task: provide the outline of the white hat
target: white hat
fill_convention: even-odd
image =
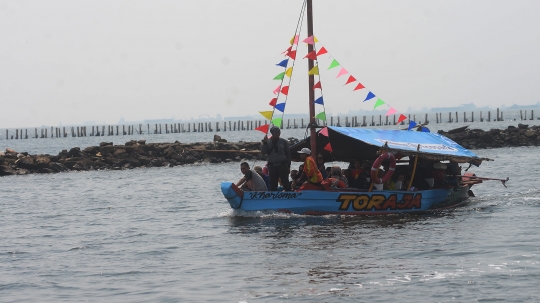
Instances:
[[[308,148],[303,148],[299,151],[298,152],[298,153],[302,153],[304,154],[311,155],[311,150]]]

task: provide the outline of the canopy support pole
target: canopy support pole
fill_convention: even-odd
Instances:
[[[415,156],[415,160],[412,173],[411,176],[411,178],[408,185],[407,190],[408,191],[409,191],[412,185],[414,178],[417,166],[417,162],[418,162],[419,155],[418,154]],[[420,143],[417,148],[417,151],[421,150],[420,149]]]

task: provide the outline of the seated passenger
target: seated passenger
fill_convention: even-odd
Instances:
[[[241,190],[246,191],[268,191],[267,187],[263,179],[255,170],[251,170],[247,161],[240,164],[241,171],[245,176],[239,180],[236,184]]]
[[[268,189],[269,187],[270,189],[269,182],[269,177],[268,175],[263,173],[263,170],[261,166],[254,166],[254,170],[262,177]]]
[[[347,179],[343,176],[341,172],[341,168],[338,166],[333,166],[331,170],[331,173],[329,177],[325,180],[322,183],[326,190],[335,190],[339,188],[346,188],[347,186]]]
[[[318,169],[317,165],[315,161],[311,155],[311,150],[308,148],[302,148],[302,150],[298,152],[301,158],[304,162],[304,167],[303,171],[306,176],[307,180],[301,187],[298,191],[307,190],[324,190],[324,188],[321,184],[322,180],[323,180],[321,172]]]
[[[323,178],[324,179],[325,179],[329,176],[326,173],[326,169],[324,163],[324,158],[322,154],[319,154],[317,158],[317,163],[319,171],[320,171]]]
[[[363,167],[353,170],[353,172],[354,182],[349,186],[359,189],[366,189],[370,187],[370,174],[371,168],[370,164],[366,161],[363,165],[360,161],[361,166]]]

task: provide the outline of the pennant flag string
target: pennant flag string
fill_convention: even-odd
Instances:
[[[347,81],[344,85],[348,85],[347,84],[357,81],[356,80],[352,75],[350,76],[349,77]]]
[[[315,65],[308,73],[308,75],[319,75],[319,72],[318,65]]]
[[[320,120],[326,121],[326,115],[324,111],[320,113],[315,116],[315,118],[316,118]]]
[[[325,127],[323,128],[319,131],[319,135],[322,135],[328,137],[328,129],[329,128]]]
[[[340,65],[337,60],[334,59],[331,63],[332,64],[328,67],[328,71],[329,70],[338,66],[340,66]]]
[[[365,88],[365,86],[360,83],[359,82],[353,91],[359,90]]]
[[[285,105],[285,103],[280,103],[275,105],[275,109],[280,110],[278,111],[284,112],[285,108],[286,103]]]
[[[276,118],[271,121],[273,125],[278,126],[276,127],[281,127],[282,121],[284,119],[280,118]]]
[[[273,98],[273,100],[272,98],[270,102],[269,105],[274,107],[277,103],[277,98]]]
[[[274,77],[273,80],[283,80],[285,73],[286,72],[283,72],[279,74]]]
[[[374,109],[384,104],[385,104],[385,102],[379,98],[376,102],[374,106]]]
[[[397,122],[398,124],[407,119],[407,117],[405,115],[401,114],[400,113],[400,117],[399,117]]]
[[[342,67],[337,76],[335,77],[338,78],[343,75],[348,74],[348,71],[346,69]]]
[[[265,124],[261,126],[256,128],[255,129],[262,132],[266,134],[267,133],[268,133],[269,128],[269,124]]]
[[[288,61],[290,59],[285,59],[280,62],[281,63],[276,64],[276,66],[281,66],[285,68],[287,67]]]
[[[330,143],[328,143],[324,148],[324,150],[326,150],[330,152],[334,151],[333,150],[332,147]]]
[[[387,112],[385,116],[388,116],[396,113],[398,111],[396,110],[392,107],[391,107]]]
[[[370,91],[363,102],[367,101],[375,97],[375,94],[374,94]]]
[[[274,111],[260,111],[258,112],[268,120],[272,120],[273,112]]]
[[[314,36],[311,36],[303,40],[303,42],[309,44],[313,45],[315,43],[314,38]]]
[[[322,96],[318,98],[314,101],[314,103],[324,105],[323,97]]]
[[[323,47],[316,53],[317,56],[321,56],[320,55],[328,53],[326,49]]]
[[[315,60],[317,59],[317,55],[316,55],[315,51],[313,51],[309,53],[304,57],[304,59],[307,58],[311,60]]]
[[[290,79],[292,76],[293,67],[290,67],[286,70],[285,75],[287,75]]]
[[[313,87],[313,89],[320,88],[318,89],[322,89],[321,84],[321,83],[319,80]]]

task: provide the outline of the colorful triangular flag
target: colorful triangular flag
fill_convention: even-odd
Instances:
[[[319,80],[313,87],[313,89],[320,88],[318,89],[322,89],[321,84],[321,83]]]
[[[322,135],[328,137],[328,129],[329,128],[325,127],[323,128],[319,131],[319,135]]]
[[[308,73],[308,75],[319,75],[319,70],[317,65],[313,67]]]
[[[324,148],[324,150],[326,150],[330,152],[334,151],[332,149],[332,147],[330,143],[329,142]]]
[[[281,93],[287,96],[288,95],[289,87],[290,86],[286,86],[281,89]]]
[[[276,104],[275,109],[280,110],[278,111],[284,112],[285,107],[285,103],[278,103],[280,104]]]
[[[321,120],[326,121],[326,116],[325,112],[322,112],[318,114],[314,117]]]
[[[287,56],[288,56],[294,60],[295,60],[296,56],[296,50],[292,50],[292,51],[287,52]]]
[[[359,90],[365,88],[365,86],[360,83],[359,82],[353,91]]]
[[[395,110],[395,109],[391,107],[387,112],[386,115],[387,116],[391,115],[397,112],[397,110]]]
[[[344,85],[348,85],[347,84],[357,81],[356,80],[352,75],[350,76],[349,77],[347,81]]]
[[[279,127],[281,127],[282,122],[282,118],[276,118],[272,120],[271,123],[276,126]]]
[[[285,73],[286,72],[283,72],[279,74],[274,77],[273,80],[283,80]]]
[[[303,40],[303,42],[309,44],[313,45],[315,43],[314,38],[314,36],[311,36]]]
[[[281,85],[279,85],[275,88],[277,89],[274,89],[273,94],[275,94],[275,95],[280,91]]]
[[[409,122],[408,130],[410,130],[416,126],[417,124],[415,121],[411,120]]]
[[[304,59],[307,58],[311,60],[317,60],[317,56],[315,52],[316,51],[313,51],[309,53],[304,57]]]
[[[295,35],[292,39],[291,37],[290,44],[293,45],[298,43],[299,35]]]
[[[314,103],[324,105],[323,97],[322,96],[318,98],[314,101]]]
[[[317,56],[321,56],[320,55],[328,53],[326,49],[324,48],[326,47],[322,47],[316,54]]]
[[[374,94],[370,91],[363,102],[367,101],[375,97],[375,94]]]
[[[277,103],[277,98],[273,98],[270,102],[269,105],[271,106],[275,106]]]
[[[277,64],[275,65],[277,66],[281,66],[285,68],[287,67],[288,61],[290,59],[284,59],[284,60]]]
[[[430,130],[428,128],[424,127],[422,127],[421,132],[430,132]]]
[[[266,134],[267,133],[268,133],[269,128],[269,124],[265,124],[261,126],[256,128],[255,129],[262,132]]]
[[[376,102],[374,106],[374,109],[380,106],[385,104],[385,102],[379,98]]]
[[[343,75],[348,74],[348,71],[346,69],[342,68],[341,69],[337,76],[335,77],[338,78]]]
[[[290,67],[286,70],[285,75],[286,75],[290,78],[292,75],[293,67]]]
[[[401,123],[403,121],[407,119],[407,117],[405,115],[401,114],[400,113],[400,117],[398,119],[397,123]]]
[[[338,66],[340,66],[340,65],[337,60],[334,59],[331,63],[328,69],[329,70]]]
[[[289,46],[286,51],[282,52],[282,54],[286,54],[290,52],[292,50],[292,46]]]
[[[272,119],[273,111],[260,111],[259,113],[263,116],[268,120],[271,120]]]

